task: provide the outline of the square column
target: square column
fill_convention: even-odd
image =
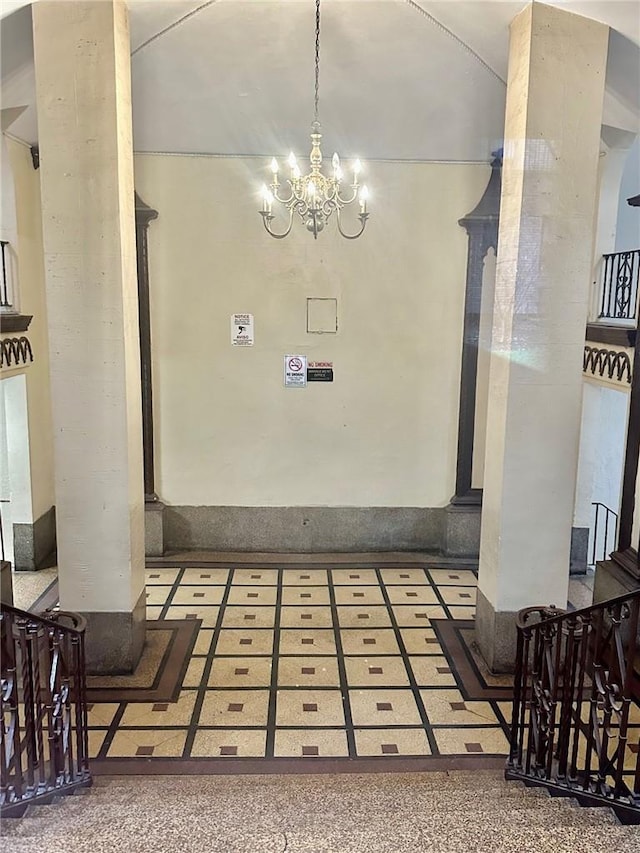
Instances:
[[[581,417],[582,361],[589,297],[597,190],[599,148],[609,28],[599,23],[535,2],[513,19],[511,31],[500,217],[490,373],[476,633],[484,657],[493,671],[507,671],[515,665],[515,621],[518,610],[534,604],[566,607],[571,537]]]
[[[139,660],[145,634],[144,525],[140,366],[137,294],[128,12],[123,0],[64,0],[33,4],[33,19],[41,173],[43,229],[50,347],[60,598],[61,608],[83,613],[88,619],[87,658],[90,672],[130,671]]]

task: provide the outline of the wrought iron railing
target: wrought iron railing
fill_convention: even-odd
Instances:
[[[640,685],[638,635],[640,604],[639,590],[595,606],[568,613],[551,608],[533,607],[520,611],[517,624],[518,641],[509,755],[505,777],[547,787],[554,793],[573,797],[583,804],[611,806],[623,822],[640,823],[640,727],[630,725],[630,714],[637,720]]]
[[[599,319],[614,320],[636,320],[640,266],[640,249],[630,251],[620,252],[603,255],[601,295],[601,301],[599,313]]]
[[[2,604],[0,610],[1,646],[0,806],[2,816],[20,815],[30,803],[48,801],[55,794],[72,792],[77,787],[91,785],[88,761],[88,731],[84,640],[85,620],[79,615],[66,612],[47,612],[46,618]]]
[[[12,308],[12,299],[9,280],[9,242],[4,240],[0,240],[1,270],[0,291],[0,308]]]
[[[600,560],[605,560],[610,552],[614,550],[617,540],[618,518],[618,514],[603,503],[599,502],[592,502],[592,506],[595,507],[594,516],[593,534],[591,553],[591,561],[587,564],[592,567]]]

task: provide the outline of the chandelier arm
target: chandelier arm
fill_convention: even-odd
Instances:
[[[355,201],[357,197],[359,187],[354,187],[352,196],[348,199],[345,199],[340,196],[339,191],[336,193],[336,197],[341,206],[345,206],[349,205]]]
[[[283,198],[278,194],[277,190],[271,189],[274,199],[280,203],[289,206],[296,197],[295,192],[291,186],[291,192],[288,198]]]
[[[261,214],[263,219],[263,223],[266,230],[269,235],[276,239],[283,239],[288,236],[292,228],[293,220],[293,208],[291,208],[289,215],[289,223],[287,228],[284,233],[278,234],[273,231],[270,226],[270,221],[275,217],[264,214]]]
[[[337,225],[339,232],[345,239],[352,240],[356,239],[361,236],[365,229],[367,221],[369,214],[360,214],[359,218],[361,222],[361,226],[360,230],[356,233],[352,235],[348,234],[344,232],[341,225],[340,214],[340,210],[338,207],[337,212]]]

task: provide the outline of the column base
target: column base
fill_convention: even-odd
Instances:
[[[159,500],[145,501],[145,555],[156,557],[164,555],[164,514],[165,504]]]
[[[478,646],[485,661],[491,672],[498,673],[511,673],[515,672],[517,640],[516,622],[517,612],[495,611],[492,605],[479,589],[477,593],[475,635]]]
[[[479,554],[482,507],[478,504],[457,504],[451,503],[445,509],[444,534],[443,552],[445,556],[456,557],[467,557],[477,558]]]
[[[86,612],[82,614],[87,620],[85,643],[86,666],[89,674],[109,675],[126,674],[134,671],[140,659],[144,645],[146,629],[146,591],[144,588],[132,612]]]
[[[34,571],[56,563],[51,558],[56,548],[56,533],[55,508],[53,505],[32,524],[18,523],[13,523],[14,555],[14,566],[16,571]]]

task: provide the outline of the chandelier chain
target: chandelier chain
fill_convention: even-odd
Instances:
[[[316,9],[315,52],[315,85],[314,108],[314,114],[315,122],[318,123],[318,118],[319,110],[318,106],[319,100],[319,62],[320,40],[320,0],[316,0]]]

